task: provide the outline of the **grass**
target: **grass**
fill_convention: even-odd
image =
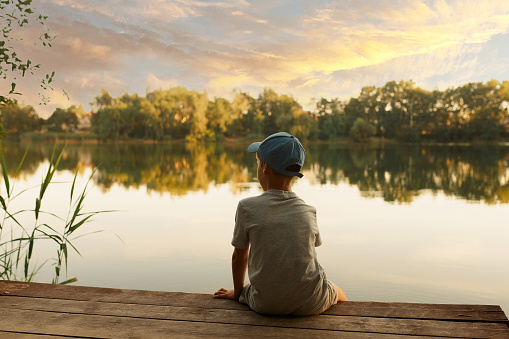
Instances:
[[[84,204],[88,185],[94,174],[95,169],[88,179],[85,186],[79,193],[76,189],[76,181],[79,170],[76,170],[69,194],[69,204],[67,216],[63,218],[53,213],[41,210],[46,191],[50,188],[54,174],[65,151],[65,145],[60,154],[56,156],[56,143],[49,164],[49,166],[40,185],[18,191],[15,190],[15,183],[28,151],[28,147],[14,174],[13,178],[9,177],[0,141],[0,164],[2,168],[3,189],[0,195],[0,210],[3,214],[0,218],[0,280],[32,281],[37,273],[48,261],[53,260],[55,269],[53,283],[67,284],[78,280],[74,278],[59,281],[64,270],[67,276],[68,254],[70,250],[80,253],[72,241],[84,235],[76,235],[92,217],[100,213],[111,212],[107,211],[84,212]],[[33,253],[36,246],[40,241],[50,241],[56,246],[56,258],[48,258],[40,264],[34,263]],[[13,200],[22,195],[32,192],[34,188],[38,190],[33,209],[28,208],[15,211],[11,211],[9,206]],[[33,222],[29,224],[23,224],[21,215],[32,215]],[[53,222],[42,222],[40,217],[47,214]]]

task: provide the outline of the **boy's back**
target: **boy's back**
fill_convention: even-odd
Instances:
[[[316,220],[316,209],[308,205],[293,192],[271,189],[256,197],[248,198],[240,201],[237,209],[235,230],[232,245],[237,248],[246,248],[251,244],[248,268],[250,283],[244,289],[240,299],[257,312],[269,314],[315,314],[323,311],[330,306],[338,295],[330,292],[325,274],[318,262],[315,249],[321,242]]]
[[[244,199],[238,204],[233,240],[232,271],[234,290],[222,288],[214,293],[214,298],[224,298],[235,299],[247,304],[257,312],[269,314],[281,314],[308,315],[321,313],[339,301],[347,301],[346,296],[343,290],[328,280],[317,260],[315,247],[320,245],[321,241],[317,225],[315,208],[306,204],[292,192],[291,184],[294,177],[304,177],[300,172],[304,163],[305,150],[297,138],[285,132],[272,134],[261,142],[252,143],[248,148],[248,152],[256,153],[257,167],[257,178],[264,192],[260,196]],[[250,283],[244,284],[246,269],[249,273]]]

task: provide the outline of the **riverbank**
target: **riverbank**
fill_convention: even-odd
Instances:
[[[41,142],[55,144],[153,144],[162,144],[187,143],[186,139],[164,139],[160,140],[148,139],[139,139],[129,138],[113,140],[99,138],[97,134],[91,133],[42,133],[30,132],[17,136],[10,136],[3,139],[3,141],[29,143]],[[462,141],[454,142],[441,142],[430,140],[418,142],[404,142],[393,139],[375,137],[371,137],[366,142],[355,142],[348,138],[344,138],[331,141],[327,140],[306,140],[306,144],[329,144],[362,145],[374,146],[385,145],[414,145],[437,146],[477,146],[488,145],[509,146],[509,140],[491,141],[474,141],[466,142]],[[227,137],[220,141],[202,141],[202,143],[235,144],[250,142],[260,140],[264,137],[257,138],[252,136],[244,137]]]

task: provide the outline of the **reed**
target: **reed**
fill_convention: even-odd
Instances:
[[[104,211],[84,212],[84,203],[89,183],[95,173],[95,169],[90,176],[85,186],[79,193],[76,189],[77,169],[70,189],[67,217],[63,218],[54,213],[48,212],[41,209],[43,200],[48,189],[51,185],[54,174],[65,151],[65,145],[57,157],[56,152],[56,143],[54,147],[48,169],[45,174],[40,185],[15,191],[15,183],[28,151],[28,146],[12,178],[9,177],[2,147],[0,141],[0,164],[2,168],[3,185],[5,189],[0,195],[0,210],[4,212],[0,219],[0,279],[31,282],[39,270],[49,261],[53,261],[55,269],[52,284],[66,284],[77,281],[77,278],[66,279],[60,283],[60,278],[64,269],[67,276],[68,259],[69,250],[73,250],[81,256],[80,252],[73,243],[74,240],[88,234],[76,235],[77,231],[81,229],[94,215],[113,211]],[[47,258],[41,263],[34,263],[33,255],[35,246],[40,242],[50,240],[56,247],[56,258]],[[12,201],[21,195],[25,194],[38,188],[38,193],[35,199],[35,205],[33,209],[24,209],[13,211],[8,207]],[[20,215],[32,215],[33,223],[26,224],[26,217],[20,219]],[[52,223],[42,222],[40,217],[44,214],[49,215]],[[102,232],[96,231],[87,234]]]

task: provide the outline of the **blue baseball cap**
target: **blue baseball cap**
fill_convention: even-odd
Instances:
[[[262,160],[269,165],[272,169],[281,174],[289,176],[295,176],[302,178],[303,174],[299,173],[303,166],[305,158],[305,152],[304,148],[300,142],[296,137],[285,132],[279,132],[269,136],[261,142],[255,142],[248,146],[248,152],[254,153],[258,152]],[[293,165],[299,165],[299,171],[291,171],[287,169]]]

